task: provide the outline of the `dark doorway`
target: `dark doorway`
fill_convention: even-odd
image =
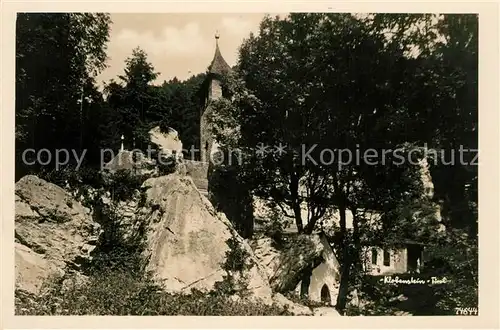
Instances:
[[[422,247],[417,245],[408,245],[407,248],[407,271],[417,271],[419,266],[421,266],[422,262]]]
[[[372,265],[377,265],[378,255],[377,249],[375,248],[373,248],[371,252],[372,253],[371,257],[372,261]]]
[[[326,284],[324,284],[321,290],[321,302],[330,304],[331,302],[330,290]]]
[[[383,257],[383,265],[386,266],[390,266],[390,251],[388,250],[384,250]]]

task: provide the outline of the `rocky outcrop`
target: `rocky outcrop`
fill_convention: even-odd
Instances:
[[[93,221],[88,209],[84,207],[62,188],[32,175],[21,178],[16,184],[15,193],[15,234],[16,246],[15,250],[16,268],[16,286],[20,289],[36,294],[40,288],[44,280],[52,275],[58,276],[64,273],[66,269],[78,269],[91,259],[91,253],[95,248],[102,231],[99,225]]]
[[[276,295],[270,287],[265,269],[260,263],[249,244],[236,232],[224,214],[216,212],[210,202],[200,193],[190,177],[176,173],[165,176],[150,178],[144,182],[141,189],[145,199],[141,204],[134,200],[117,205],[115,209],[120,218],[128,218],[124,222],[125,232],[134,233],[139,225],[145,229],[145,248],[144,255],[147,261],[147,268],[167,292],[188,293],[193,289],[204,291],[213,290],[229,279],[240,299],[256,300],[271,305],[286,306],[297,315],[312,315],[312,311],[308,307],[294,303],[281,295]],[[228,269],[228,261],[235,248],[245,255],[241,271]]]
[[[217,282],[222,281],[227,272],[222,268],[229,248],[227,242],[234,234],[228,221],[216,213],[212,206],[197,190],[191,178],[175,174],[149,179],[142,184],[146,195],[145,206],[138,216],[138,221],[147,221],[147,245],[146,254],[149,261],[148,268],[164,285],[167,291],[181,292],[188,291],[194,288],[202,290],[211,290]],[[249,289],[253,290],[260,286],[264,286],[264,280],[258,281],[258,272],[250,269]],[[255,286],[250,283],[255,281]],[[244,241],[240,239],[242,246]]]
[[[145,181],[133,200],[113,204],[108,198],[107,203],[121,220],[124,234],[137,239],[138,228],[144,229],[145,255],[148,269],[167,292],[187,293],[193,289],[204,291],[221,290],[221,285],[231,284],[233,295],[239,299],[249,300],[284,307],[296,315],[313,315],[313,311],[308,307],[291,301],[281,294],[273,292],[269,283],[270,276],[250,246],[235,230],[224,214],[216,212],[212,205],[199,191],[189,176],[179,172],[169,175],[151,178]],[[72,285],[68,281],[86,282],[87,278],[78,271],[82,265],[90,260],[92,251],[100,240],[102,229],[92,218],[89,209],[85,208],[62,188],[33,176],[26,176],[16,183],[16,245],[15,249],[16,271],[16,289],[25,294],[40,295],[45,282],[53,277],[60,278],[61,290]],[[234,262],[242,267],[234,268]]]
[[[260,263],[263,267],[269,279],[273,277],[279,265],[281,253],[278,249],[274,247],[274,241],[271,237],[262,236],[261,237],[251,240],[250,244],[254,252]]]
[[[177,155],[182,156],[182,152],[183,146],[181,141],[179,138],[178,133],[175,129],[168,127],[164,133],[158,125],[149,131],[150,140],[154,145],[158,146],[161,152],[166,156],[176,153]]]
[[[186,167],[186,174],[191,177],[195,185],[200,192],[207,198],[208,192],[208,171],[209,163],[205,162],[190,160],[183,160]]]

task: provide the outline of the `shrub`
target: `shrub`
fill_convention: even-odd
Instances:
[[[230,316],[235,315],[247,316],[254,315],[292,315],[286,309],[243,300],[235,301],[231,297],[213,292],[207,293],[195,290],[188,294],[174,294],[166,293],[147,276],[139,277],[124,269],[119,268],[92,275],[88,283],[82,286],[70,287],[63,291],[57,282],[49,283],[50,288],[49,293],[33,300],[23,299],[17,299],[16,310],[16,315],[203,315],[207,316],[224,315]],[[16,290],[16,297],[22,297],[22,293]]]
[[[161,176],[167,175],[175,172],[178,162],[177,157],[175,154],[169,155],[168,156],[160,154],[160,157],[158,163],[158,175]]]
[[[132,199],[141,186],[144,181],[145,177],[140,175],[133,174],[128,170],[119,170],[114,173],[108,176],[104,186],[104,188],[111,193],[111,199],[116,202],[117,201],[126,201]]]
[[[73,189],[83,188],[89,186],[91,186],[97,189],[103,186],[103,182],[102,177],[98,169],[89,167],[83,167],[77,170],[71,167],[65,167],[59,170],[54,169],[52,170],[43,170],[37,175],[41,178],[47,181],[55,184],[63,188],[65,188],[67,184]]]
[[[114,209],[115,205],[105,205],[101,202],[95,206],[94,218],[100,224],[103,231],[98,247],[94,252],[93,261],[87,272],[96,273],[111,269],[125,269],[132,273],[140,274],[144,267],[144,261],[142,255],[144,248],[145,238],[145,224],[138,228],[133,237],[125,237],[121,221]]]
[[[226,241],[229,248],[226,252],[226,258],[225,262],[222,267],[225,270],[229,272],[234,271],[244,271],[245,262],[250,255],[247,251],[241,248],[240,244],[236,238],[233,236]]]

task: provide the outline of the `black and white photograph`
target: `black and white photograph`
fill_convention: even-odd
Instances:
[[[479,15],[475,13],[294,12],[230,13],[115,13],[83,12],[17,12],[15,23],[15,315],[156,316],[479,316],[478,211]]]

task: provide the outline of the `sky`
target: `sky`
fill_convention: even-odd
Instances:
[[[266,14],[256,13],[233,14],[223,13],[211,13],[131,14],[111,14],[112,22],[107,52],[108,56],[108,67],[97,78],[99,85],[112,79],[116,80],[118,75],[124,74],[125,59],[131,55],[134,48],[139,46],[147,53],[149,61],[160,74],[155,84],[174,77],[183,80],[191,76],[205,71],[213,57],[215,49],[215,34],[217,30],[220,36],[219,46],[223,56],[230,66],[236,65],[238,49],[244,39],[252,32],[258,32],[259,23]]]

